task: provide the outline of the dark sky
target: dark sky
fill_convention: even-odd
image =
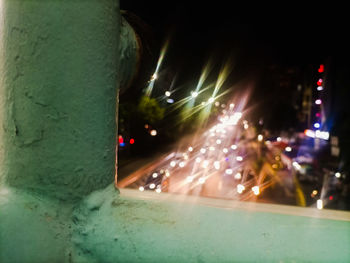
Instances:
[[[155,42],[161,45],[166,39],[170,39],[169,48],[164,60],[163,68],[171,75],[177,75],[179,84],[188,81],[196,82],[203,67],[207,62],[209,58],[213,58],[217,73],[224,62],[229,56],[233,57],[235,67],[231,74],[233,78],[259,79],[266,74],[266,69],[272,65],[276,65],[281,68],[295,67],[302,70],[309,65],[316,66],[325,62],[329,57],[340,58],[344,61],[349,57],[349,50],[350,42],[347,34],[349,30],[347,23],[330,23],[336,21],[329,8],[320,4],[321,9],[314,9],[306,10],[304,6],[297,6],[293,8],[285,3],[283,7],[277,9],[275,6],[257,6],[252,2],[247,2],[244,7],[233,1],[151,1],[121,0],[121,9],[132,12],[148,24],[154,33]],[[259,94],[263,94],[268,85],[261,84]],[[339,9],[335,15],[344,16]]]
[[[340,48],[344,49],[347,36],[346,23],[343,31],[337,24],[329,24],[333,19],[324,11],[324,16],[317,17],[317,10],[300,13],[304,7],[300,6],[300,10],[292,11],[288,5],[281,9],[274,9],[254,7],[254,3],[249,3],[244,6],[236,5],[234,1],[151,1],[121,0],[121,8],[133,12],[150,25],[161,42],[169,35],[171,40],[170,52],[180,50],[189,54],[200,55],[225,49],[225,50],[239,48],[240,52],[253,53],[258,59],[262,56],[280,63],[291,64],[299,64],[322,58]]]

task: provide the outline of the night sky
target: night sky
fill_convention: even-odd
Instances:
[[[169,38],[169,47],[162,66],[163,73],[168,75],[168,82],[165,86],[176,76],[176,85],[190,82],[196,84],[203,67],[211,57],[214,63],[212,80],[216,78],[221,66],[230,57],[234,63],[234,67],[225,85],[229,86],[243,80],[254,84],[254,93],[252,97],[258,105],[263,100],[269,104],[268,96],[278,100],[280,96],[284,97],[287,93],[280,92],[271,86],[273,75],[266,82],[270,67],[276,67],[285,71],[290,67],[302,71],[306,68],[314,67],[316,71],[319,64],[325,63],[330,59],[341,60],[343,65],[349,57],[348,47],[350,43],[347,34],[346,24],[340,24],[330,23],[329,15],[322,9],[323,14],[316,10],[304,11],[304,7],[299,7],[294,10],[289,5],[279,9],[265,6],[261,9],[250,3],[243,7],[230,1],[212,1],[199,4],[195,1],[184,2],[180,1],[145,1],[121,0],[121,9],[131,12],[143,20],[149,27],[153,34],[151,39],[156,43],[153,56],[157,58],[162,44]]]
[[[343,52],[348,43],[346,25],[329,24],[332,20],[325,14],[318,19],[316,15],[317,10],[308,12],[290,11],[288,5],[283,9],[272,10],[267,8],[261,10],[257,7],[245,6],[235,6],[235,2],[227,1],[216,1],[197,3],[197,1],[147,1],[121,0],[121,9],[132,12],[138,16],[154,30],[158,41],[163,41],[169,37],[171,41],[170,52],[181,52],[185,55],[202,56],[213,52],[233,50],[238,50],[250,54],[258,59],[267,58],[283,64],[301,64],[323,59],[341,48]]]

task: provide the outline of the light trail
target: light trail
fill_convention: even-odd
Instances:
[[[153,74],[148,86],[145,93],[146,96],[150,97],[153,90],[155,81],[157,78],[159,74],[159,71],[163,61],[169,45],[169,39],[167,39],[164,44],[161,50],[160,55],[158,59],[156,68],[154,74]]]
[[[227,59],[226,63],[223,65],[219,73],[215,86],[212,96],[213,97],[215,97],[231,72],[232,70],[232,63],[230,59]]]

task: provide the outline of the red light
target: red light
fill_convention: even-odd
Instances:
[[[318,70],[319,73],[323,73],[324,71],[324,66],[325,65],[321,64]]]
[[[129,144],[134,144],[135,141],[132,137],[129,142],[131,143]]]
[[[316,117],[320,117],[322,115],[320,113],[316,113]]]
[[[322,85],[323,80],[321,78],[317,81],[317,85],[320,86]]]
[[[329,200],[333,200],[333,196],[331,196],[333,195],[329,196]]]
[[[120,135],[119,134],[118,139],[119,144],[122,144],[124,141],[122,136]]]

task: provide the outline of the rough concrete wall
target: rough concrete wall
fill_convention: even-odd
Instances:
[[[88,0],[82,1],[60,0],[47,1],[43,0],[1,0],[0,14],[0,119],[2,126],[0,130],[1,162],[0,180],[12,186],[38,191],[63,199],[77,198],[94,190],[104,187],[113,181],[115,172],[115,143],[116,125],[115,121],[117,80],[116,71],[119,58],[119,33],[120,29],[119,0]]]

